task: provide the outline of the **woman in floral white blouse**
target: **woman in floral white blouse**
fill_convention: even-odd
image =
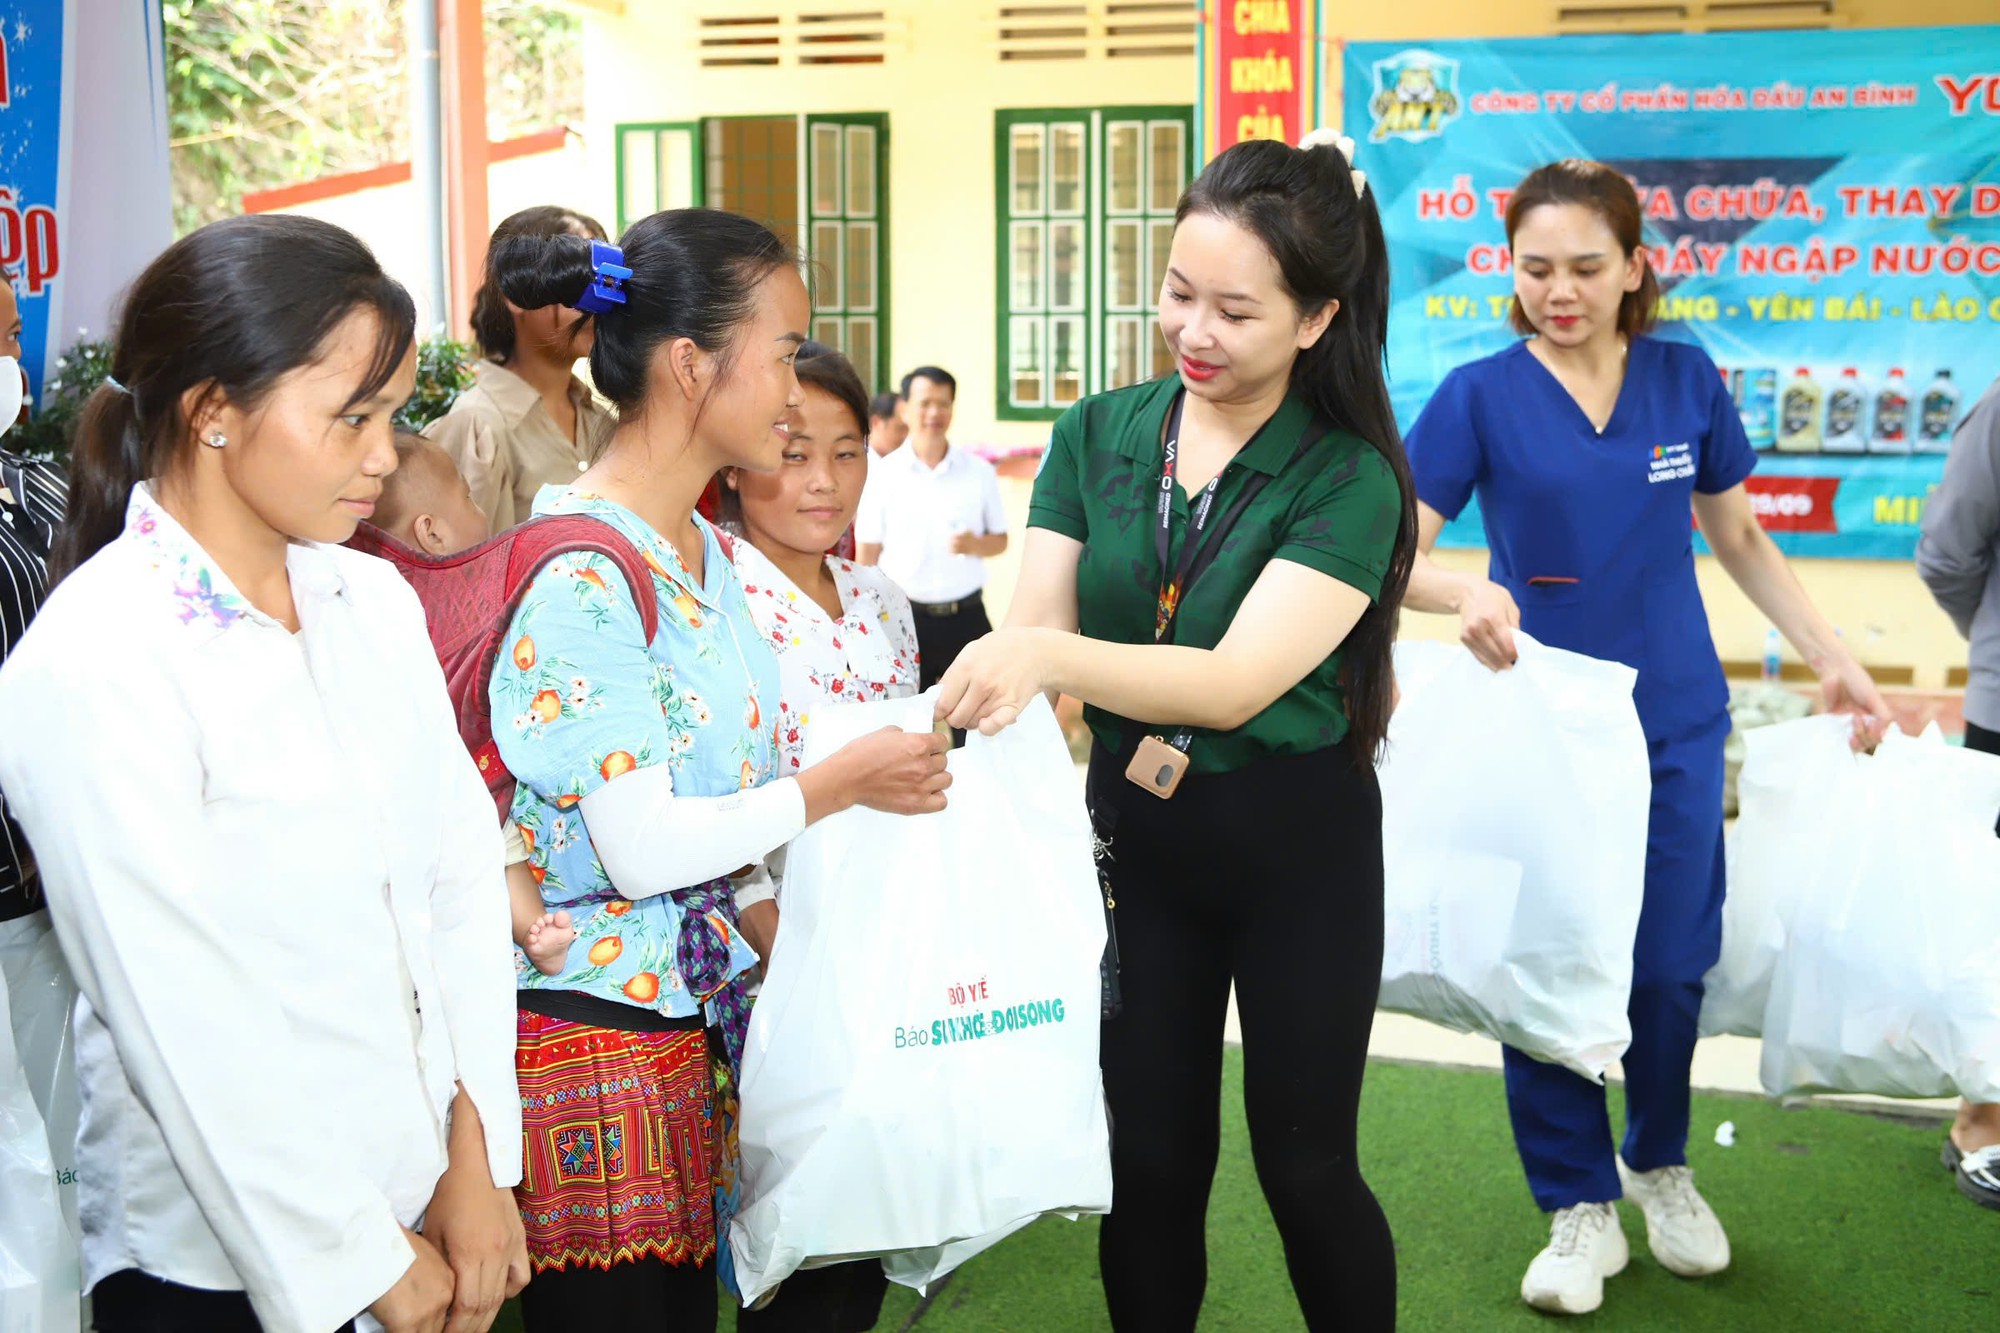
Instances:
[[[866,392],[848,358],[823,344],[808,341],[798,352],[794,367],[805,394],[778,472],[759,474],[732,468],[723,474],[723,520],[743,535],[734,555],[757,627],[779,658],[780,680],[778,743],[781,775],[801,769],[804,728],[816,703],[901,698],[917,692],[919,657],[909,599],[881,570],[829,554],[852,523],[867,479]]]
[[[844,354],[810,340],[798,348],[793,367],[803,392],[777,471],[762,474],[732,467],[722,472],[721,516],[740,535],[732,555],[756,627],[777,658],[779,677],[777,743],[781,777],[800,772],[805,730],[821,704],[905,697],[918,692],[918,644],[908,598],[882,571],[831,554],[853,521],[868,474],[866,441],[869,400],[857,373]],[[877,1324],[887,1283],[878,1263],[857,1262],[798,1272],[786,1280],[771,1308],[739,1314],[741,1333],[864,1333]],[[776,902],[756,903],[740,889],[736,896],[745,935],[765,950],[776,931]],[[774,872],[782,876],[782,850],[771,858]]]

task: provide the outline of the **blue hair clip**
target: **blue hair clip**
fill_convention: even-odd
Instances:
[[[591,243],[591,264],[593,276],[591,284],[575,302],[573,308],[591,314],[601,315],[628,301],[623,284],[633,276],[632,270],[624,265],[624,256],[617,246],[594,239]]]

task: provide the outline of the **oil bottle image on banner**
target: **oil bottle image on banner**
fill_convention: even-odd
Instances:
[[[1843,367],[1829,389],[1812,367],[1800,366],[1775,394],[1776,371],[1757,368],[1724,371],[1746,435],[1753,448],[1787,454],[1876,455],[1939,454],[1947,452],[1963,401],[1949,369],[1941,369],[1920,396],[1913,395],[1902,367],[1891,367],[1879,382],[1856,367]]]
[[[1857,368],[1849,367],[1843,370],[1840,378],[1828,395],[1826,423],[1821,447],[1826,453],[1856,454],[1865,452],[1867,443],[1864,416],[1866,397]]]
[[[1819,452],[1821,443],[1820,429],[1822,390],[1807,367],[1799,367],[1785,388],[1781,400],[1781,416],[1776,438],[1776,448],[1781,452],[1811,453]]]

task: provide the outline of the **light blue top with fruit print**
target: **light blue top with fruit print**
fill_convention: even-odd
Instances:
[[[703,1012],[707,995],[693,992],[678,963],[682,930],[712,929],[729,946],[732,976],[757,965],[756,955],[717,913],[690,919],[676,893],[627,900],[615,888],[593,848],[580,801],[604,783],[636,769],[666,765],[676,795],[717,797],[762,784],[776,773],[777,664],[752,621],[741,582],[708,523],[695,519],[705,539],[704,582],[695,581],[671,543],[628,509],[598,497],[551,485],[536,498],[535,514],[585,514],[601,518],[633,542],[652,571],[659,627],[649,644],[623,574],[611,560],[588,552],[556,558],[533,579],[510,626],[489,687],[493,733],[502,758],[519,781],[512,816],[530,847],[530,864],[549,910],[568,910],[577,933],[559,974],[545,976],[516,951],[519,987],[576,991],[679,1018]]]

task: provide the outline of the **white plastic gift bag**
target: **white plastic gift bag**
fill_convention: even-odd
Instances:
[[[0,983],[0,1329],[8,1333],[76,1333],[81,1319],[81,1275],[73,1238],[58,1195],[56,1158],[16,1042],[8,986]]]
[[[1491,672],[1460,646],[1410,640],[1395,647],[1401,701],[1393,716],[1380,777],[1384,809],[1385,951],[1380,1007],[1500,1041],[1596,1080],[1630,1043],[1628,1007],[1636,929],[1641,906],[1651,789],[1647,747],[1631,696],[1636,674],[1629,667],[1547,647],[1518,632],[1519,663],[1507,672]]]
[[[38,912],[0,924],[0,981],[8,992],[14,1043],[36,1108],[47,1126],[59,1197],[71,1234],[80,1235],[77,1209],[79,1092],[75,1071],[74,1022],[77,988],[62,953],[48,912]]]
[[[921,1287],[1002,1234],[1046,1213],[1107,1212],[1111,1199],[1107,1128],[1098,1061],[1100,959],[1105,935],[1081,785],[1051,708],[1038,698],[1015,725],[993,739],[975,735],[949,760],[954,779],[943,814],[906,818],[858,808],[822,821],[792,843],[785,857],[780,932],[747,1037],[742,1073],[742,1205],[728,1236],[744,1301],[752,1302],[799,1267],[879,1255],[892,1279]],[[933,701],[927,698],[815,709],[807,756],[810,761],[884,725],[929,732]]]
[[[1043,1214],[1027,1216],[980,1236],[940,1246],[902,1251],[882,1257],[881,1264],[890,1280],[924,1293],[929,1287],[967,1261],[1038,1220]],[[1080,1215],[1075,1212],[1065,1212],[1058,1214],[1074,1222]]]
[[[1933,728],[1917,739],[1892,732],[1871,756],[1852,756],[1839,780],[1799,773],[1814,798],[1797,801],[1766,833],[1797,847],[1817,847],[1808,879],[1796,886],[1782,911],[1784,940],[1772,969],[1764,1025],[1761,1082],[1774,1097],[1823,1091],[1900,1097],[1963,1096],[1978,1102],[2000,1101],[2000,840],[1993,832],[2000,801],[2000,758],[1949,746]]]
[[[1699,1025],[1702,1035],[1761,1036],[1773,971],[1785,946],[1785,922],[1799,895],[1824,885],[1834,870],[1825,862],[1848,854],[1847,840],[1824,835],[1854,814],[1860,794],[1851,746],[1852,720],[1842,715],[1820,715],[1749,730],[1742,735],[1747,752],[1738,782],[1740,815],[1729,839],[1721,954],[1707,975]]]

